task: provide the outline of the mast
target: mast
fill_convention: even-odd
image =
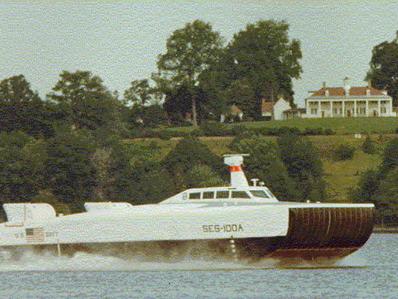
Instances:
[[[249,185],[246,177],[242,169],[243,160],[244,160],[243,156],[250,156],[247,154],[227,154],[225,155],[224,156],[224,163],[229,166],[230,176],[231,180],[230,183],[231,187],[248,187]]]

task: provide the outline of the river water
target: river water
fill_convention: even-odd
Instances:
[[[124,260],[117,258],[79,253],[71,257],[56,257],[49,255],[37,255],[28,252],[17,261],[8,258],[3,251],[0,268],[0,298],[65,298],[69,297],[88,298],[255,298],[398,298],[398,234],[373,234],[367,244],[359,251],[332,267],[319,268],[308,265],[303,265],[286,268],[279,268],[271,261],[249,266],[237,263],[187,259],[177,263],[155,262],[143,262],[137,259]]]

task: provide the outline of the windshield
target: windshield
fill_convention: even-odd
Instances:
[[[263,198],[269,199],[271,198],[270,195],[269,195],[263,190],[250,190],[250,192],[254,197]]]

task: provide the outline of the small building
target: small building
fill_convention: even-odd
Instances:
[[[243,111],[235,104],[234,104],[230,106],[227,112],[220,115],[220,122],[224,123],[227,119],[228,120],[232,122],[235,120],[243,121]]]
[[[262,100],[261,111],[261,116],[269,120],[281,120],[288,119],[288,116],[293,116],[293,111],[292,113],[286,112],[292,109],[290,103],[281,97],[275,102],[263,98]],[[298,112],[294,114],[298,115]]]
[[[396,112],[393,111],[393,102],[392,97],[388,96],[386,91],[377,89],[371,86],[371,82],[368,83],[368,86],[355,87],[351,87],[349,83],[349,77],[344,79],[344,87],[327,87],[324,82],[322,88],[314,92],[305,100],[306,112],[303,116],[307,118],[338,117],[391,117],[396,116]]]

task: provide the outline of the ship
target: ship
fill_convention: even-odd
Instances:
[[[279,201],[264,183],[255,178],[249,183],[243,170],[244,155],[240,154],[224,155],[224,161],[230,172],[230,182],[228,186],[189,189],[179,193],[156,204],[133,205],[127,202],[88,202],[84,204],[85,212],[66,215],[58,214],[49,203],[8,203],[2,204],[8,221],[0,224],[0,248],[28,248],[38,250],[53,250],[57,255],[72,254],[78,251],[96,252],[123,255],[137,255],[145,258],[174,260],[186,255],[228,259],[251,262],[265,259],[317,261],[336,261],[349,255],[363,246],[372,234],[374,219],[374,204],[303,202]]]

